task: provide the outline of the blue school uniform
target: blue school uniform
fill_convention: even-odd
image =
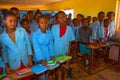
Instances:
[[[30,23],[30,27],[31,33],[33,33],[38,30],[39,27],[36,21],[34,20]]]
[[[6,64],[7,63],[8,63],[11,70],[15,70],[19,68],[20,68],[21,64],[21,60],[22,62],[26,67],[28,65],[29,61],[29,55],[32,55],[32,52],[30,42],[28,36],[26,32],[23,28],[16,28],[15,33],[15,35],[16,43],[13,42],[6,31],[6,29],[0,36],[0,38],[2,46],[2,52],[3,58]]]
[[[54,51],[53,44],[53,40],[52,33],[48,30],[46,30],[46,33],[42,33],[40,29],[37,30],[37,31],[32,34],[32,39],[34,51],[34,60],[35,62],[39,62],[41,60],[45,60],[46,61],[50,60],[50,56],[53,56]]]
[[[109,36],[112,37],[115,33],[115,21],[113,19],[110,23],[108,29],[109,27]]]
[[[91,24],[92,34],[91,38],[94,39],[100,40],[98,39],[103,38],[104,38],[104,26],[103,28],[104,23],[102,22],[101,24],[99,21],[95,21],[95,22]]]
[[[75,38],[75,40],[78,40],[79,38],[79,26],[75,27],[75,26],[70,27],[72,28]]]
[[[5,27],[4,23],[0,22],[0,34],[3,33],[4,29],[5,31]]]
[[[62,55],[66,55],[66,54],[68,50],[69,42],[73,41],[74,40],[75,40],[73,32],[71,28],[72,27],[66,26],[67,27],[66,30],[65,34],[61,37],[60,36],[60,25],[58,24],[59,25],[54,25],[52,28],[52,32],[54,40],[54,42],[55,54],[53,55],[57,56]]]

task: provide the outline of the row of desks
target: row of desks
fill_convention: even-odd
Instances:
[[[32,72],[29,72],[23,75],[19,76],[15,73],[12,73],[7,75],[10,80],[20,80],[26,77],[33,76],[37,75]],[[71,56],[70,58],[64,61],[59,63],[59,66],[63,64],[64,63],[65,63],[71,59],[73,58]],[[56,69],[58,67],[54,67],[56,68],[48,69],[50,71]],[[69,65],[68,64],[68,66],[69,66]]]
[[[98,45],[94,45],[88,44],[86,47],[92,50],[91,51],[91,52],[89,56],[90,56],[91,60],[90,63],[91,61],[90,65],[92,66],[89,66],[89,70],[88,73],[91,74],[92,74],[93,70],[94,62],[93,63],[94,58],[95,50],[97,50],[101,48],[107,47],[111,47],[115,45],[117,45],[119,48],[120,49],[120,42],[115,42],[112,44],[106,44]],[[78,44],[81,42],[78,40],[73,41]],[[119,59],[118,57],[120,63],[120,50],[119,51],[119,57],[118,55]],[[77,46],[78,48],[79,50],[79,46]]]

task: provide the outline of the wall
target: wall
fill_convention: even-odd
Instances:
[[[89,15],[93,16],[97,16],[97,15],[99,11],[103,11],[107,13],[109,11],[114,11],[115,13],[116,3],[117,0],[65,0],[62,2],[50,5],[48,5],[46,6],[50,9],[48,10],[59,10],[73,8],[74,10],[74,16],[76,16],[76,14],[81,13],[85,15],[85,16]]]

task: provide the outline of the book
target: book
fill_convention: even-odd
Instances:
[[[63,56],[60,56],[56,57],[56,60],[60,62],[63,62],[72,58],[71,56],[61,55]]]
[[[52,65],[47,67],[49,69],[47,70],[52,70],[59,66],[59,64],[54,64],[56,65]]]
[[[16,70],[15,71],[18,76],[25,74],[32,71],[31,70],[29,67],[24,67],[26,68],[23,68]]]
[[[33,66],[31,69],[33,73],[38,74],[42,73],[46,71],[47,71],[47,67],[45,66],[43,66],[40,64]]]
[[[54,59],[55,60],[51,60],[47,61],[48,65],[47,66],[55,65],[56,64],[56,60]]]
[[[0,74],[0,79],[6,76],[6,74]]]

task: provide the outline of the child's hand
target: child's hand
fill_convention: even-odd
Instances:
[[[43,66],[47,66],[47,62],[43,60],[42,59],[41,63]]]
[[[55,59],[54,56],[51,56],[50,59],[53,60]]]
[[[7,75],[8,74],[12,73],[12,70],[9,70],[11,69],[7,67],[6,70]]]
[[[29,65],[27,66],[32,67],[33,66],[33,62],[31,61],[29,61]]]

